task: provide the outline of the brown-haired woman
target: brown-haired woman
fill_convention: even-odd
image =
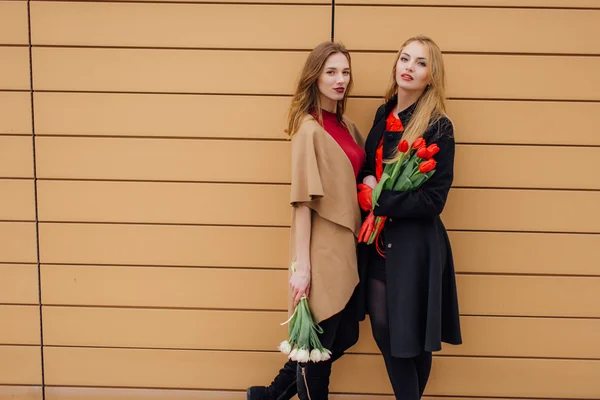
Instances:
[[[344,116],[347,96],[352,86],[351,61],[349,53],[340,43],[324,42],[309,53],[292,100],[287,131],[291,138],[292,159],[291,198],[292,214],[290,262],[295,262],[296,271],[290,278],[289,310],[293,308],[305,293],[308,298],[313,317],[325,331],[319,336],[324,347],[332,351],[331,358],[327,361],[303,363],[287,362],[269,387],[254,386],[247,390],[247,400],[280,400],[292,398],[297,392],[301,400],[322,400],[328,398],[328,389],[332,363],[358,340],[358,312],[353,294],[359,281],[356,254],[356,236],[360,228],[361,220],[356,193],[356,180],[365,158],[360,135],[354,124]]]
[[[440,218],[452,183],[455,146],[452,123],[445,113],[445,74],[441,51],[430,38],[419,36],[407,40],[401,47],[392,70],[391,83],[385,98],[386,102],[377,111],[373,125],[366,142],[367,157],[363,182],[373,188],[381,176],[383,165],[396,157],[399,140],[406,139],[410,144],[422,137],[428,144],[437,143],[440,149],[436,157],[437,165],[435,174],[417,190],[411,192],[383,191],[374,210],[374,215],[387,217],[381,238],[386,257],[379,255],[374,245],[360,247],[361,265],[367,265],[366,274],[361,281],[367,288],[367,307],[375,340],[382,353],[396,399],[415,400],[422,396],[431,370],[432,352],[440,350],[442,341],[453,344],[461,344],[461,338],[454,268],[448,235]]]

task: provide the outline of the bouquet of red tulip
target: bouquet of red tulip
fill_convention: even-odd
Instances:
[[[436,143],[428,146],[423,138],[419,138],[410,146],[405,139],[398,144],[399,159],[393,163],[386,164],[381,177],[375,188],[371,190],[366,184],[359,184],[359,203],[362,209],[370,212],[363,224],[359,233],[358,241],[371,244],[377,240],[383,228],[387,217],[380,216],[374,217],[373,208],[378,205],[378,198],[383,190],[410,191],[417,189],[435,173],[436,162],[433,158],[440,150]],[[377,241],[377,250],[383,256],[383,252],[380,248]]]

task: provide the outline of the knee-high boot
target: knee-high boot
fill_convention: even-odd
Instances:
[[[327,400],[329,391],[329,383],[332,365],[332,360],[327,360],[329,361],[314,363],[298,364],[297,380],[298,396],[300,400]]]

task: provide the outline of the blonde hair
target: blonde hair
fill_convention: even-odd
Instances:
[[[323,71],[327,59],[333,54],[340,53],[346,57],[351,69],[351,58],[349,53],[343,44],[334,42],[323,42],[313,49],[309,55],[300,74],[297,85],[292,100],[288,115],[288,127],[285,131],[290,137],[297,132],[304,116],[314,110],[318,121],[321,125],[323,124],[320,97],[320,92],[318,88],[318,79]],[[352,74],[350,74],[350,80],[346,88],[343,99],[338,101],[336,111],[337,119],[339,123],[343,124],[342,117],[346,107],[347,96],[353,84]]]
[[[398,61],[405,47],[411,43],[416,41],[424,45],[428,52],[428,63],[430,67],[430,81],[417,101],[417,104],[410,121],[404,131],[402,138],[407,140],[411,144],[417,139],[423,136],[427,129],[446,115],[446,106],[445,87],[446,81],[444,64],[443,63],[442,52],[433,40],[425,36],[415,36],[404,42],[397,54],[392,71],[390,85],[386,91],[385,100],[387,102],[397,94],[396,67]],[[398,158],[396,154],[389,162],[393,162]]]

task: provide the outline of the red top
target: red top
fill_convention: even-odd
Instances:
[[[352,165],[354,172],[355,178],[357,177],[365,161],[365,151],[355,142],[347,128],[338,122],[336,114],[323,110],[322,109],[323,126],[324,128],[338,144],[346,154]]]
[[[402,132],[404,129],[403,125],[400,119],[396,118],[392,109],[386,120],[386,131],[395,132]],[[383,172],[383,136],[377,148],[376,153],[375,161],[376,167],[376,175],[377,181],[379,181]]]

